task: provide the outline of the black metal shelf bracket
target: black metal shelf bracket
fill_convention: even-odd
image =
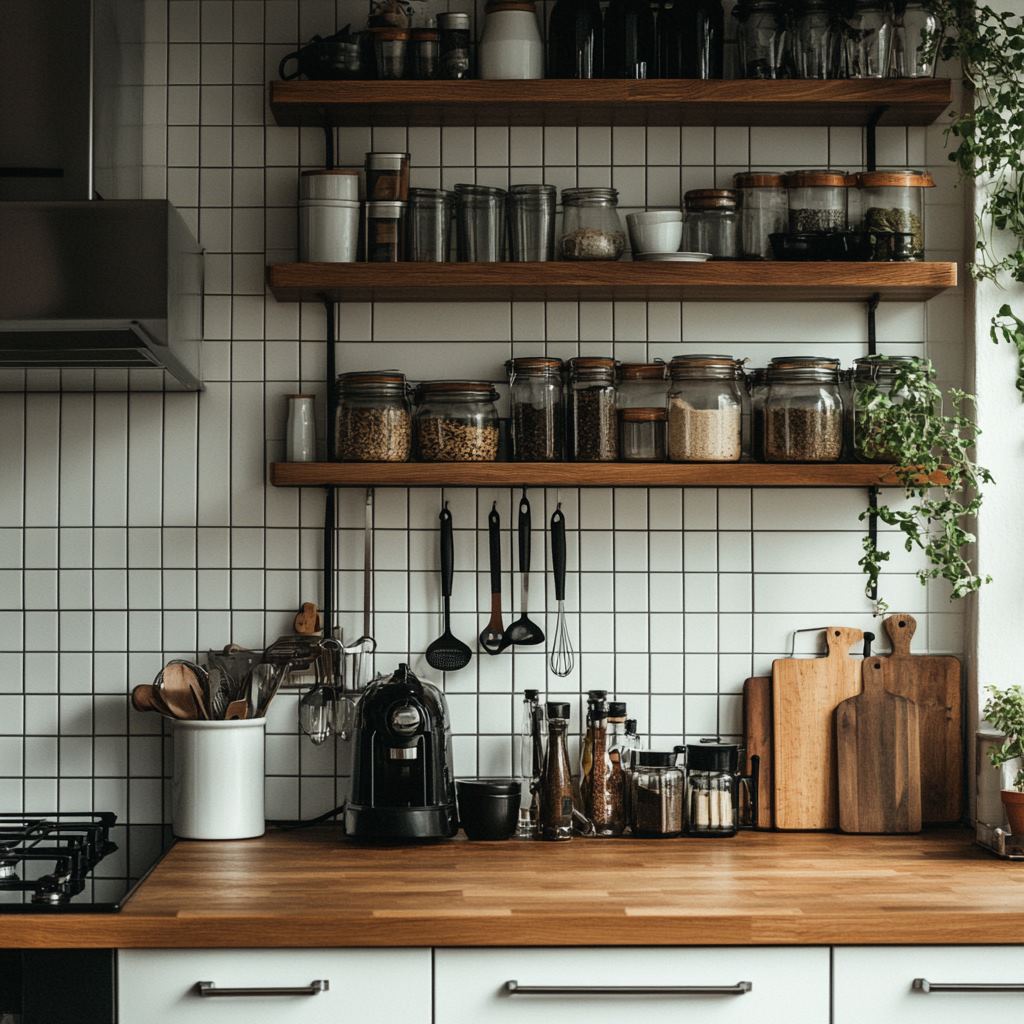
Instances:
[[[866,169],[874,172],[877,168],[877,153],[876,130],[882,117],[889,108],[884,105],[874,109],[868,119],[866,126]]]
[[[868,355],[877,355],[877,334],[876,315],[880,300],[880,293],[873,293],[868,300],[866,309],[867,321],[867,343]],[[873,546],[877,546],[878,532],[878,525],[876,511],[878,506],[879,488],[871,485],[868,489],[868,498],[869,514],[867,520],[868,536]],[[868,597],[877,604],[878,598],[878,586],[876,582],[869,588]]]
[[[868,355],[877,355],[877,336],[876,315],[880,300],[880,293],[873,293],[869,298],[867,304],[867,339]]]
[[[323,544],[322,615],[324,639],[332,638],[334,634],[334,588],[336,505],[336,489],[328,485],[325,489]],[[327,460],[334,461],[336,454],[335,423],[336,389],[335,385],[336,375],[337,308],[333,301],[324,300],[326,345],[325,358],[325,431]],[[332,170],[335,164],[334,128],[324,123],[325,169]]]

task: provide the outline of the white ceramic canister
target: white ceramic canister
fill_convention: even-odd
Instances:
[[[487,5],[483,32],[479,46],[478,58],[479,74],[481,79],[508,80],[541,79],[544,75],[543,47],[534,3],[530,0],[492,0]]]
[[[300,177],[299,200],[299,258],[304,261],[327,262],[355,262],[357,258],[360,213],[359,190],[359,170],[349,168],[341,169],[303,171]]]
[[[286,462],[316,462],[316,436],[314,396],[306,394],[293,394],[288,396],[288,411],[286,433]]]
[[[180,838],[210,840],[244,839],[260,836],[265,832],[264,795],[264,759],[266,718],[227,721],[177,720],[173,722],[172,824],[174,835]]]
[[[300,176],[299,202],[309,200],[337,200],[358,202],[360,198],[360,170],[351,168],[304,170]]]

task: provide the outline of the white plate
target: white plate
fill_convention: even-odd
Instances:
[[[707,253],[687,252],[676,252],[674,253],[642,253],[636,254],[634,258],[639,261],[691,262],[704,262],[711,258],[711,254]]]

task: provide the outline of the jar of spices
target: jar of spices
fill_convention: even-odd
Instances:
[[[409,64],[412,78],[419,80],[431,80],[438,77],[439,48],[439,33],[436,27],[421,27],[412,30],[410,36],[410,60]]]
[[[647,838],[668,838],[678,836],[683,830],[683,812],[686,783],[683,769],[677,765],[675,753],[637,750],[632,756],[632,765],[629,775],[629,788],[630,830],[634,835]]]
[[[686,251],[707,253],[716,259],[734,259],[739,257],[739,193],[733,190],[721,189],[702,189],[688,191],[684,197],[685,212],[683,246]]]
[[[449,381],[428,381],[420,384],[415,393],[416,412],[413,419],[416,442],[416,458],[425,462],[489,462],[497,459],[499,434],[497,410],[494,403],[499,395],[489,382]]]
[[[740,256],[745,259],[769,259],[773,256],[770,237],[774,233],[782,233],[787,230],[788,212],[788,199],[784,175],[773,172],[745,172],[734,175],[734,185],[741,198],[739,216]]]
[[[687,785],[687,829],[690,834],[725,837],[735,835],[738,827],[738,779],[739,749],[736,745],[703,743],[686,745]]]
[[[341,374],[337,379],[337,405],[335,417],[335,453],[338,461],[370,462],[405,462],[409,460],[411,449],[411,414],[405,375],[395,371],[371,371]]]
[[[560,259],[574,261],[601,260],[620,260],[625,250],[626,237],[617,208],[618,192],[610,188],[571,188],[562,190],[563,226],[558,245]]]
[[[365,154],[366,201],[407,201],[409,188],[409,153],[370,152]]]
[[[767,368],[754,368],[747,376],[749,398],[750,422],[748,454],[755,460],[764,461],[764,417],[765,403],[768,391],[767,376]]]
[[[846,231],[848,218],[848,191],[853,179],[845,172],[820,169],[790,171],[785,177],[788,193],[789,231],[793,233],[824,232]]]
[[[908,259],[923,260],[925,255],[924,220],[924,190],[935,187],[933,176],[925,171],[906,169],[899,170],[864,172],[856,176],[861,189],[862,225],[865,232],[890,232],[909,236],[909,247],[903,247]]]
[[[833,79],[841,77],[842,64],[840,59],[841,21],[830,0],[803,0],[798,9],[793,35],[794,76],[804,79]]]
[[[386,27],[376,27],[367,29],[373,40],[373,45],[377,80],[396,80],[405,78],[405,67],[410,38],[409,29]]]
[[[666,460],[666,432],[667,412],[664,407],[619,409],[620,439],[620,454],[623,461],[636,462],[660,462]]]
[[[665,408],[667,395],[667,365],[659,360],[651,363],[628,363],[620,365],[617,399],[617,405],[620,410],[628,408]]]
[[[915,367],[915,360],[911,357],[874,355],[855,360],[852,391],[853,452],[858,461],[872,463],[902,462],[901,452],[885,446],[883,438],[887,417],[892,415],[889,402],[900,405],[901,394],[900,375]]]
[[[470,14],[459,12],[449,12],[436,15],[439,34],[439,54],[438,77],[442,79],[465,79],[470,77]]]
[[[749,79],[773,79],[786,77],[787,25],[785,9],[777,0],[740,0],[732,12],[739,22],[739,48],[741,77]]]
[[[379,202],[367,202],[364,206],[364,254],[366,262],[400,262],[404,257],[405,220],[406,202],[381,201]]]
[[[891,63],[895,30],[892,7],[886,0],[854,0],[852,13],[847,14],[843,34],[844,75],[849,78],[886,78],[889,74]]]
[[[614,359],[603,357],[578,357],[569,361],[570,379],[569,391],[571,420],[573,435],[573,456],[576,462],[615,461],[618,457],[618,437],[616,413],[616,390],[615,386],[616,364]]]
[[[688,355],[673,357],[669,367],[671,381],[668,405],[668,458],[675,462],[737,462],[742,456],[743,374],[741,362],[727,355]]]
[[[449,260],[451,225],[455,197],[453,193],[440,189],[410,188],[407,215],[407,241],[405,256],[410,261],[443,263]]]
[[[480,79],[520,80],[544,78],[544,57],[542,41],[533,0],[489,0],[486,9],[484,27],[478,50],[479,74]]]
[[[623,778],[620,763],[613,763],[608,741],[608,705],[603,702],[593,711],[592,730],[593,743],[591,769],[586,781],[587,791],[584,796],[584,803],[597,837],[612,837],[621,835],[625,828]]]
[[[540,787],[539,832],[540,839],[558,841],[572,839],[573,796],[572,779],[568,758],[567,735],[569,720],[569,704],[564,702],[548,702],[546,706],[548,726],[548,738]]]
[[[768,371],[768,393],[765,401],[764,428],[765,461],[806,463],[839,461],[843,452],[843,409],[840,388],[838,360],[824,357],[777,357],[771,361]]]
[[[545,357],[522,357],[509,360],[506,364],[510,386],[512,453],[513,461],[540,462],[561,461],[564,457],[564,413],[562,371],[563,365],[561,359]]]

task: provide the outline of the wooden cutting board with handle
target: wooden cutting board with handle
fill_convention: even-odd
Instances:
[[[953,656],[912,654],[910,648],[917,624],[913,615],[898,613],[886,618],[884,625],[892,645],[892,654],[881,657],[884,685],[887,692],[910,699],[917,705],[921,771],[922,819],[925,824],[950,823],[960,821],[963,811],[962,669],[960,661]]]
[[[835,721],[839,803],[839,825],[842,832],[891,834],[919,832],[922,824],[921,771],[917,705],[913,701],[886,691],[883,659],[873,655],[862,662],[863,692],[842,702],[835,709]]]
[[[744,770],[748,776],[752,773],[752,759],[757,756],[759,765],[757,790],[758,808],[758,828],[768,829],[773,827],[773,776],[772,767],[773,759],[772,736],[773,731],[772,710],[772,681],[770,677],[752,677],[745,680],[743,690],[743,718],[747,763]]]
[[[826,628],[827,654],[824,658],[788,658],[775,660],[772,673],[774,810],[776,828],[786,830],[832,830],[838,826],[838,804],[833,721],[834,710],[840,702],[861,693],[861,659],[850,657],[850,648],[864,638],[861,631],[851,627],[831,626]]]

